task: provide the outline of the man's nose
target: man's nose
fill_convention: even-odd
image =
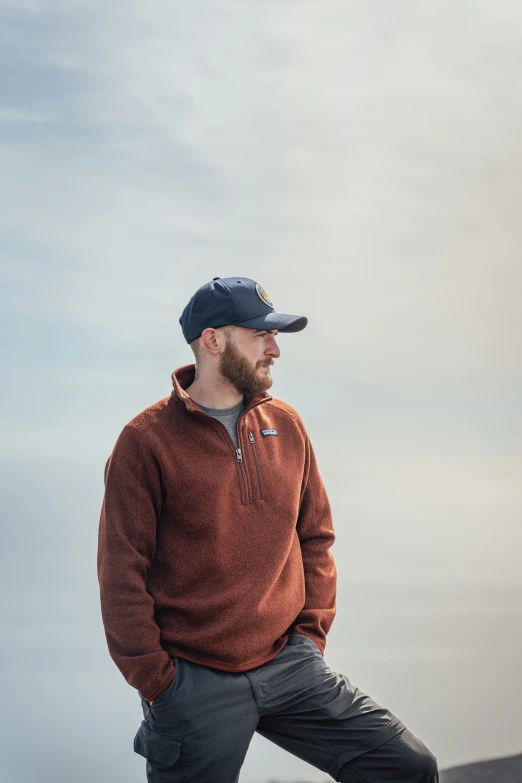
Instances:
[[[271,341],[270,347],[266,349],[267,354],[276,358],[280,356],[280,350],[274,337]]]

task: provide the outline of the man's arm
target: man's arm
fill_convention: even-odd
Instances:
[[[308,435],[306,433],[306,456],[299,516],[297,523],[297,530],[300,542],[305,576],[306,594],[304,606],[291,627],[290,633],[301,633],[311,638],[319,647],[323,655],[326,643],[326,636],[332,624],[336,611],[336,589],[337,575],[335,563],[330,548],[335,540],[330,503],[318,469],[314,451]]]
[[[159,467],[144,435],[128,423],[123,429],[106,464],[104,473],[105,489],[99,524],[97,563],[102,617],[110,655],[129,684],[137,689],[146,700],[153,701],[167,686],[177,674],[170,657],[160,644],[160,630],[155,621],[153,598],[147,590],[147,571],[154,559],[156,544],[156,524],[161,509],[162,491]]]

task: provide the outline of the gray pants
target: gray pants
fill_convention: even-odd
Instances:
[[[177,670],[174,680],[151,705],[141,698],[144,717],[134,739],[134,751],[146,758],[147,783],[236,783],[254,731],[327,774],[337,781],[355,783],[439,783],[437,760],[424,744],[414,736],[398,718],[352,684],[346,675],[336,673],[326,663],[318,647],[308,637],[292,633],[286,646],[269,662],[245,672],[226,672],[191,662],[179,657],[171,658]]]

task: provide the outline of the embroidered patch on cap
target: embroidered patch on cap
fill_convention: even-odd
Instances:
[[[256,291],[257,293],[264,303],[273,308],[273,304],[269,296],[263,287],[258,283],[256,283]]]
[[[261,430],[260,431],[263,436],[272,435],[276,435],[278,434],[276,429],[272,428],[270,428]]]

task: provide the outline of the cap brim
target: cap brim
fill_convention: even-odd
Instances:
[[[270,312],[265,315],[237,323],[237,326],[254,329],[276,329],[281,332],[298,332],[305,328],[308,322],[307,317],[293,314]]]

